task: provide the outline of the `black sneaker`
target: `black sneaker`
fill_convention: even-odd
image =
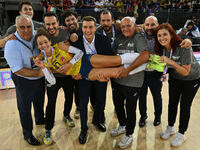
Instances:
[[[143,116],[145,117],[140,117],[139,125],[140,127],[144,127],[146,124],[146,122],[147,116]]]

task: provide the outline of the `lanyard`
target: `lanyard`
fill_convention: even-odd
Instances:
[[[112,35],[113,39],[110,40],[112,40],[111,44],[111,48],[115,47],[114,46],[115,37],[115,33],[114,26],[112,26],[112,30],[113,36]],[[104,30],[103,31],[103,35],[107,36]]]
[[[85,38],[84,36],[83,40],[84,38],[84,43],[85,43],[92,53],[93,54],[97,54],[95,47],[93,48],[95,49],[93,49]],[[87,53],[87,52],[86,51],[86,53]]]
[[[46,61],[52,59],[53,55],[53,50],[54,50],[52,46],[52,56],[51,56],[48,58],[45,51],[43,49],[42,51],[44,54],[44,61],[42,62],[46,63],[48,62]],[[48,65],[49,65],[49,64],[48,63]]]
[[[34,47],[33,48],[32,48],[27,45],[22,41],[18,38],[16,37],[17,42],[18,41],[31,51],[31,52],[34,57],[33,51]],[[32,45],[34,46],[34,44]]]
[[[168,69],[168,64],[167,64],[163,72],[163,74],[166,74]],[[169,57],[171,60],[172,56],[172,49],[170,51],[170,55]],[[166,56],[166,49],[164,52],[164,56]]]

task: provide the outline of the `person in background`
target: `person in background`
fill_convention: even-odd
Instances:
[[[29,1],[22,1],[21,3],[20,1],[18,8],[20,16],[21,15],[27,15],[31,17],[31,19],[33,18],[34,14],[32,3]],[[6,34],[5,34],[3,39],[0,39],[0,48],[4,47],[6,42],[11,39],[15,39],[14,33],[16,30],[16,26],[15,24],[11,26],[7,29]],[[44,27],[43,23],[33,20],[33,29],[35,29],[36,31],[37,28]]]

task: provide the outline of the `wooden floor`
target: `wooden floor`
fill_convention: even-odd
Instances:
[[[115,114],[112,99],[111,88],[109,83],[107,94],[107,101],[105,110],[106,118],[106,122],[107,132],[104,133],[97,131],[95,127],[91,124],[91,120],[93,113],[89,106],[88,109],[89,119],[88,124],[89,128],[88,137],[88,142],[84,145],[79,144],[78,138],[80,131],[80,120],[73,119],[77,125],[73,128],[70,128],[62,121],[63,113],[62,114],[64,104],[63,97],[63,92],[61,89],[59,92],[59,96],[57,101],[56,114],[56,120],[55,125],[53,129],[53,137],[55,141],[53,145],[49,146],[44,145],[42,141],[44,130],[44,125],[36,126],[34,123],[34,128],[33,132],[36,137],[42,142],[41,146],[32,146],[26,143],[23,138],[16,102],[15,89],[4,90],[0,90],[0,150],[107,150],[118,149],[117,144],[122,136],[116,137],[114,138],[110,136],[110,130],[118,125],[117,118]],[[186,131],[187,140],[182,146],[178,148],[174,148],[170,147],[170,142],[173,137],[168,140],[164,141],[159,138],[159,133],[166,129],[167,122],[168,92],[167,85],[165,82],[162,90],[163,100],[163,109],[162,122],[160,126],[156,127],[153,126],[154,112],[153,106],[153,102],[151,94],[148,95],[148,115],[147,124],[144,128],[139,128],[138,123],[139,117],[139,113],[137,109],[137,122],[133,136],[133,144],[126,149],[131,150],[169,150],[173,149],[178,150],[200,150],[200,93],[200,89],[195,98],[192,106],[190,123],[187,133]],[[73,117],[75,108],[73,103],[73,108],[71,112],[71,116]],[[178,124],[178,117],[175,126],[177,130]]]

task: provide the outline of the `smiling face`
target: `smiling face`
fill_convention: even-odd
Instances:
[[[121,25],[121,30],[124,36],[128,38],[132,36],[133,36],[133,35],[135,32],[136,25],[135,24],[131,18],[124,18],[123,20],[122,18]]]
[[[146,17],[145,24],[145,28],[144,28],[147,34],[150,36],[154,35],[157,28],[159,24],[158,23],[156,18],[152,17],[148,17],[147,19]]]
[[[65,18],[65,23],[68,28],[72,31],[78,30],[78,19],[73,15],[71,15]]]
[[[82,30],[85,37],[88,42],[91,43],[94,37],[96,30],[96,26],[94,21],[85,21],[85,19],[82,23]]]
[[[157,38],[158,42],[168,50],[172,49],[171,48],[171,39],[172,39],[170,34],[168,30],[166,29],[160,29],[157,33]]]
[[[32,19],[34,14],[32,6],[30,5],[25,4],[21,7],[23,8],[19,11],[20,15],[27,15],[31,17]]]
[[[57,36],[59,32],[58,27],[59,27],[59,23],[56,18],[55,16],[46,16],[44,19],[44,24],[46,29],[51,37],[56,37]]]
[[[42,35],[40,36],[38,36],[37,41],[37,46],[40,50],[44,50],[45,51],[47,56],[50,57],[51,55],[51,51],[52,53],[51,48],[51,41],[49,41],[49,40],[46,36]]]
[[[101,14],[100,19],[100,23],[102,27],[105,31],[106,32],[111,32],[112,30],[112,26],[113,20],[111,14]]]

